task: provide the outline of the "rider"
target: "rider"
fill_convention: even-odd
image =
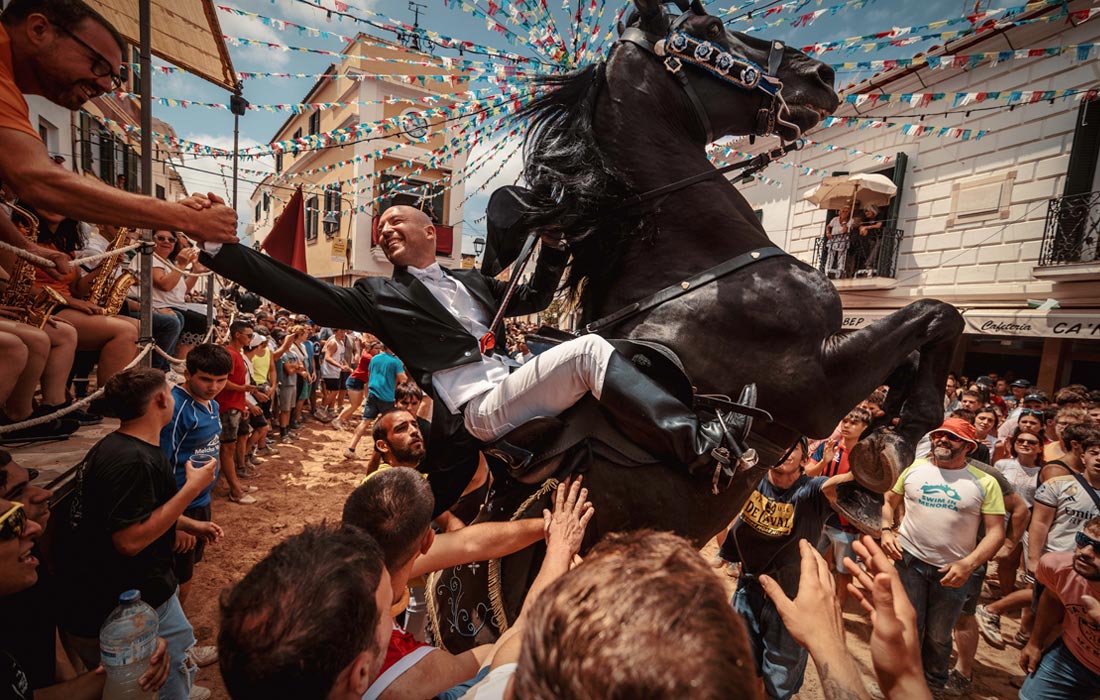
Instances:
[[[426,465],[437,494],[437,508],[447,509],[458,496],[439,486],[442,471],[456,472],[449,481],[468,479],[476,465],[476,444],[461,435],[458,420],[476,440],[489,444],[533,418],[558,415],[590,391],[603,404],[625,436],[660,458],[681,463],[693,474],[714,465],[713,450],[724,446],[740,453],[718,420],[703,423],[691,409],[633,366],[602,337],[590,334],[558,345],[515,369],[493,351],[481,352],[479,344],[507,285],[476,270],[444,270],[436,260],[436,229],[427,215],[411,206],[392,206],[379,219],[379,244],[395,269],[392,279],[362,278],[350,290],[316,280],[240,245],[208,245],[204,263],[219,273],[284,306],[299,309],[326,326],[362,329],[373,333],[394,350],[410,370],[410,375],[437,401]],[[534,313],[548,306],[569,258],[554,239],[545,236],[533,278],[517,287],[509,311],[515,314]],[[497,334],[496,347],[504,347],[502,326],[494,329]]]

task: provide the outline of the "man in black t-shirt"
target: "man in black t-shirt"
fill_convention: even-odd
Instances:
[[[117,374],[107,382],[104,397],[121,421],[120,428],[94,445],[77,472],[77,484],[69,511],[62,514],[60,572],[64,589],[62,617],[67,639],[89,669],[99,663],[98,629],[118,603],[118,596],[128,589],[139,589],[143,601],[157,610],[160,635],[167,640],[171,673],[159,697],[163,700],[188,700],[194,676],[194,665],[187,660],[187,651],[195,644],[194,632],[179,604],[173,554],[177,522],[190,502],[215,479],[213,466],[197,468],[187,462],[185,483],[177,490],[173,469],[159,446],[160,430],[172,419],[174,402],[169,386],[160,370],[134,368]],[[204,538],[210,534],[198,529],[190,534]]]

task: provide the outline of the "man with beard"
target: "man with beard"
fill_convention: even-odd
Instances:
[[[372,434],[376,450],[382,455],[379,470],[394,467],[405,467],[416,469],[425,454],[425,445],[416,416],[403,409],[392,409],[378,418],[374,426]]]
[[[86,101],[123,86],[122,63],[127,49],[121,36],[101,15],[80,0],[13,0],[0,16],[0,178],[11,185],[21,199],[36,208],[95,223],[123,224],[135,227],[183,231],[202,241],[236,242],[236,213],[219,200],[213,202],[199,195],[184,202],[170,202],[130,193],[56,165],[31,121],[24,94],[39,95],[60,106],[77,111]],[[69,272],[67,254],[30,244],[6,217],[0,215],[0,239],[53,260],[62,274]]]
[[[952,645],[952,631],[966,601],[970,576],[997,553],[1005,538],[1004,516],[1005,508],[1001,489],[993,477],[968,463],[968,457],[977,447],[975,427],[963,419],[949,418],[931,434],[932,452],[930,459],[919,459],[902,472],[893,488],[886,493],[882,514],[882,547],[887,554],[894,558],[905,589],[916,610],[925,676],[934,691],[942,691],[947,681]],[[904,503],[904,510],[900,524],[895,522],[896,515]],[[985,535],[978,541],[980,525],[985,527]]]
[[[1031,641],[1021,651],[1020,666],[1028,674],[1018,696],[1023,700],[1074,700],[1100,697],[1100,624],[1087,612],[1100,594],[1100,518],[1093,518],[1086,523],[1084,529],[1076,533],[1074,551],[1050,553],[1042,557],[1037,568],[1037,579],[1046,587],[1040,600]],[[1062,633],[1044,653],[1040,645],[1060,621],[1062,625]],[[1100,462],[1100,444],[1090,448],[1091,460]]]

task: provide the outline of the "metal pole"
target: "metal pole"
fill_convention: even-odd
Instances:
[[[140,78],[142,171],[141,184],[143,194],[150,197],[153,193],[152,174],[151,47],[151,0],[139,0]],[[140,258],[141,302],[140,335],[144,340],[152,337],[152,231],[147,229],[141,231],[141,240],[146,244],[141,250]],[[151,366],[153,354],[148,352],[142,360],[145,367]]]

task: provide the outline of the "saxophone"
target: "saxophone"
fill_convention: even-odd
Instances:
[[[17,307],[21,309],[18,321],[40,328],[44,327],[57,306],[66,304],[65,298],[51,287],[45,287],[36,295],[31,295],[36,275],[35,267],[26,259],[18,257],[11,271],[8,287],[0,297],[0,305]],[[25,220],[26,226],[18,226],[32,242],[37,241],[39,221],[33,214],[12,202],[7,202],[8,206]]]
[[[129,290],[138,280],[131,272],[124,270],[115,278],[114,273],[123,259],[123,255],[115,255],[104,260],[100,265],[100,271],[92,286],[89,296],[89,301],[104,309],[105,315],[117,315],[125,302]],[[132,229],[120,228],[117,235],[110,245],[107,251],[113,251],[126,245]]]

